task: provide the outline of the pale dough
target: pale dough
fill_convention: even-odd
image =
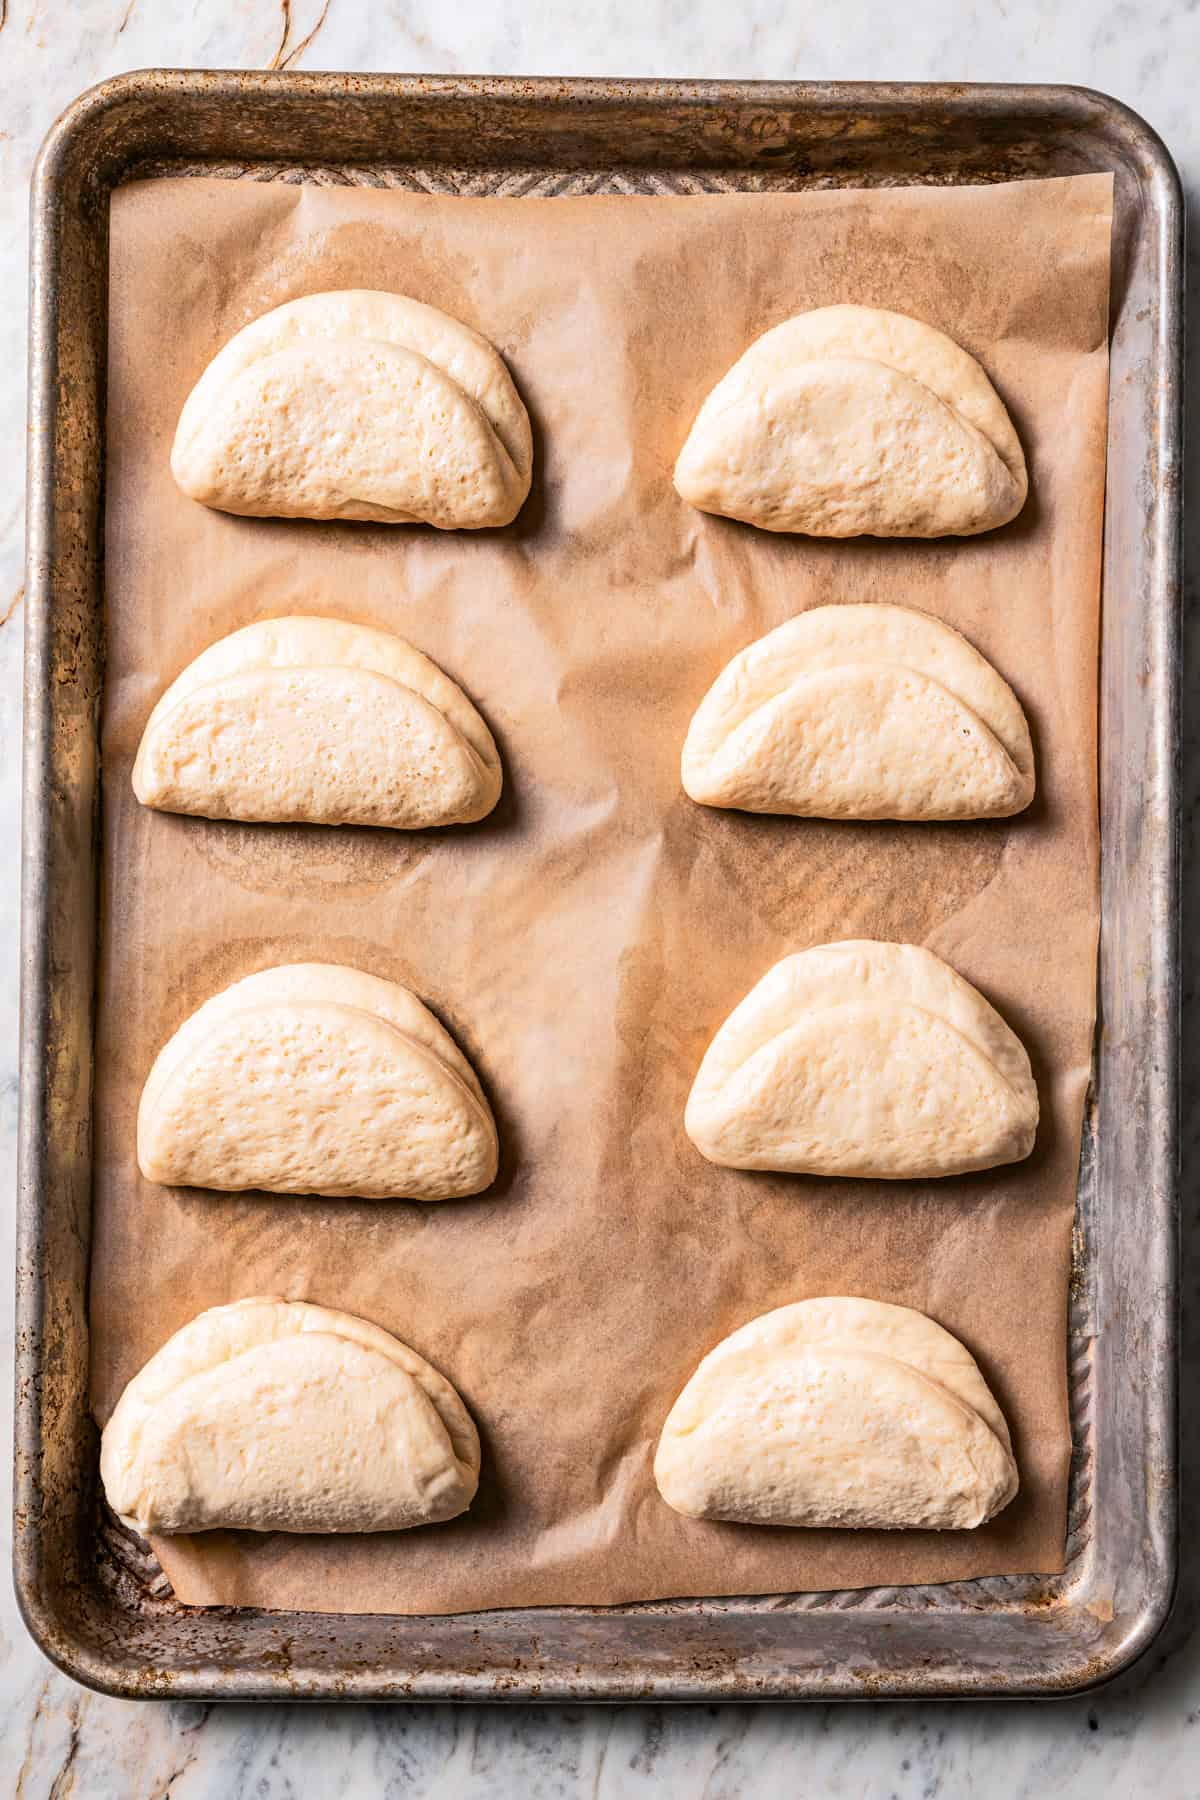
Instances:
[[[981,994],[934,953],[917,946],[866,940],[819,946],[782,959],[764,976],[726,1020],[707,1049],[686,1104],[685,1129],[707,1160],[729,1167],[839,1176],[910,1179],[952,1175],[1020,1160],[1033,1148],[1039,1113],[1036,1088],[1025,1047]]]
[[[140,1533],[176,1533],[221,1528],[311,1533],[397,1530],[453,1518],[467,1509],[477,1489],[480,1455],[477,1431],[456,1390],[426,1361],[377,1325],[318,1305],[258,1297],[208,1310],[175,1333],[127,1385],[101,1437],[101,1476],[109,1506]]]
[[[143,1088],[137,1126],[138,1163],[146,1179],[166,1184],[213,1188],[432,1201],[474,1195],[492,1184],[498,1165],[498,1142],[492,1114],[472,1068],[442,1026],[407,988],[343,965],[297,964],[259,971],[212,997],[193,1013],[160,1051]]]
[[[133,789],[142,804],[161,810],[236,820],[361,825],[411,829],[474,822],[493,810],[502,789],[502,767],[492,735],[468,697],[436,665],[395,634],[355,624],[302,615],[265,620],[245,627],[214,643],[182,671],[156,704],[142,736],[133,771]]]
[[[905,315],[869,307],[840,304],[799,315],[777,326],[755,341],[706,398],[676,463],[675,488],[691,505],[775,531],[837,537],[865,534],[925,538],[979,533],[1004,524],[1022,509],[1028,487],[1024,455],[1006,409],[978,362],[943,332]]]
[[[1019,702],[1003,678],[962,636],[929,615],[888,604],[828,605],[803,612],[741,651],[721,673],[693,716],[682,754],[682,784],[691,798],[708,805],[821,818],[944,820],[1010,816],[1028,806],[1035,790],[1034,761],[1028,726]]]
[[[429,524],[446,530],[510,524],[529,492],[533,442],[528,416],[499,352],[479,333],[425,303],[377,290],[347,290],[305,296],[278,307],[237,332],[206,368],[183,407],[172,451],[171,470],[184,494],[214,508],[243,515]]]
[[[966,1529],[981,1525],[1012,1501],[1019,1483],[1007,1425],[972,1356],[953,1336],[915,1309],[838,1296],[800,1302],[756,1318],[724,1340],[701,1363],[667,1416],[655,1458],[655,1478],[666,1503],[686,1517],[789,1526]]]

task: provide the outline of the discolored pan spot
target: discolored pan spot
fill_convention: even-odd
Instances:
[[[250,892],[326,896],[375,891],[412,875],[434,849],[441,834],[433,832],[402,833],[381,828],[309,825],[281,825],[195,820],[195,846],[208,865]]]
[[[852,300],[855,304],[910,313],[909,295],[918,290],[939,297],[940,317],[922,309],[919,316],[958,339],[962,336],[961,320],[985,319],[993,337],[1009,301],[981,271],[952,251],[940,248],[936,241],[887,224],[879,218],[861,214],[847,218],[844,229],[827,242],[818,260],[819,272],[810,295],[799,305],[793,298],[790,312]],[[773,297],[777,307],[786,296]]]
[[[279,965],[302,962],[342,963],[413,989],[473,1060],[476,1046],[463,1043],[460,1024],[433,995],[407,959],[386,947],[357,936],[292,931],[273,935],[222,938],[168,971],[162,998],[161,1038],[162,1042],[205,1000],[251,974]]]
[[[733,894],[746,913],[784,945],[795,947],[856,937],[877,937],[920,943],[989,886],[998,871],[1012,820],[967,823],[839,822],[771,817],[697,806],[681,794],[665,825],[672,851],[685,869],[689,900],[699,916],[722,916]]]
[[[372,219],[332,220],[284,247],[264,274],[263,287],[288,298],[326,289],[345,290],[359,288],[396,292],[442,309],[491,337],[487,323],[478,323],[472,296],[472,263],[464,251],[452,249],[434,234],[409,233],[403,244],[403,281],[396,281],[396,240]],[[314,196],[309,207],[324,214],[333,210],[325,196]],[[313,267],[337,270],[336,279],[313,280]],[[267,307],[281,303],[278,299],[268,299]]]

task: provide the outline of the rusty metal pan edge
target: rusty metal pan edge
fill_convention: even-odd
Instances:
[[[82,95],[50,131],[34,172],[32,230],[18,1225],[14,1571],[21,1614],[43,1652],[77,1680],[112,1695],[201,1699],[659,1701],[1018,1696],[1075,1694],[1109,1679],[1144,1652],[1169,1614],[1175,1578],[1177,1501],[1179,719],[1183,302],[1183,210],[1177,173],[1160,139],[1130,108],[1086,88],[949,84],[687,82],[147,71],[118,77]],[[1141,494],[1140,634],[1122,624],[1144,679],[1146,764],[1129,776],[1138,823],[1136,919],[1149,941],[1153,991],[1130,1044],[1110,1052],[1101,1033],[1097,1157],[1145,1195],[1121,1300],[1135,1307],[1146,1350],[1135,1395],[1106,1317],[1105,1269],[1089,1225],[1081,1269],[1091,1321],[1080,1388],[1089,1416],[1076,1475],[1091,1501],[1127,1457],[1151,1476],[1043,1591],[1018,1578],[915,1591],[407,1619],[136,1609],[118,1573],[97,1581],[93,1429],[87,1414],[86,1286],[90,1200],[90,1071],[96,891],[96,704],[101,682],[101,452],[107,191],[148,154],[186,157],[192,124],[227,99],[256,108],[257,154],[229,143],[230,162],[285,149],[294,168],[363,163],[364,116],[440,120],[450,108],[487,126],[465,161],[508,167],[517,148],[583,167],[622,114],[667,145],[659,167],[748,169],[742,123],[777,115],[785,153],[802,168],[805,151],[848,116],[867,121],[887,142],[949,141],[948,157],[1011,120],[1034,139],[1078,144],[1079,167],[1120,167],[1137,198],[1152,265]],[[1128,894],[1106,862],[1100,966],[1101,1013],[1129,948]],[[316,102],[328,120],[361,109],[332,149],[327,138],[296,158],[296,111]],[[1137,1143],[1115,1158],[1105,1101],[1138,1100]],[[1131,1441],[1111,1442],[1090,1417],[1117,1397],[1137,1424]],[[1116,1620],[1103,1621],[1105,1581],[1119,1582],[1128,1564],[1137,1590]],[[1120,509],[1121,488],[1110,436],[1110,520]],[[1102,797],[1108,776],[1127,777],[1119,747],[1101,764]]]

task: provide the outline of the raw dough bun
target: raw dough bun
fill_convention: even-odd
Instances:
[[[837,538],[862,534],[921,538],[975,534],[1005,524],[1022,509],[1028,488],[1024,456],[1007,411],[978,362],[944,333],[905,315],[864,306],[840,305],[807,312],[778,325],[754,342],[707,397],[676,462],[677,492],[694,506],[776,531]]]
[[[208,1310],[175,1333],[126,1387],[101,1438],[101,1476],[109,1505],[140,1534],[190,1532],[221,1528],[312,1533],[396,1530],[453,1518],[468,1508],[478,1485],[480,1450],[476,1429],[456,1391],[429,1363],[384,1330],[362,1319],[307,1303],[257,1297]]]
[[[655,1476],[664,1500],[687,1517],[791,1526],[960,1529],[977,1527],[1005,1507],[1017,1492],[1018,1478],[1006,1422],[969,1351],[943,1328],[913,1309],[854,1298],[819,1298],[784,1307],[750,1321],[707,1355],[671,1409],[655,1456]]]
[[[142,804],[162,810],[225,819],[420,828],[474,822],[493,810],[503,785],[500,759],[490,731],[464,692],[426,657],[392,633],[318,617],[291,616],[254,623],[216,642],[189,664],[160,698],[146,725],[133,770],[133,789]]]
[[[183,407],[170,460],[175,480],[187,496],[219,510],[244,515],[430,524],[443,529],[501,526],[512,522],[529,492],[533,444],[528,416],[499,352],[480,334],[434,308],[406,297],[369,289],[308,295],[276,308],[239,331],[208,365]]]
[[[343,965],[297,964],[261,970],[213,996],[185,1021],[156,1057],[141,1096],[137,1131],[138,1163],[145,1178],[166,1185],[430,1201],[471,1196],[490,1186],[498,1167],[498,1141],[491,1112],[474,1071],[446,1031],[409,989]]]
[[[816,947],[783,959],[764,976],[722,1025],[701,1063],[685,1111],[686,1132],[708,1161],[734,1168],[876,1178],[927,1178],[953,1175],[1021,1160],[1033,1149],[1039,1111],[1037,1092],[1025,1047],[981,994],[936,955],[918,946],[872,941],[850,941]]]
[[[1028,726],[1019,701],[997,671],[958,633],[928,615],[891,604],[830,605],[805,611],[743,650],[726,666],[693,716],[682,755],[682,785],[692,799],[708,805],[830,819],[951,820],[1009,816],[1027,807],[1034,794],[1034,761]]]

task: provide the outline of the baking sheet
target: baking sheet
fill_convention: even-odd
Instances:
[[[96,1416],[166,1335],[208,1304],[267,1290],[346,1307],[396,1330],[457,1382],[485,1438],[485,1482],[470,1515],[418,1534],[351,1540],[211,1536],[156,1546],[181,1598],[321,1610],[406,1612],[885,1584],[1061,1568],[1068,1458],[1064,1326],[1072,1212],[1092,1032],[1096,933],[1095,706],[1111,180],[1098,176],[977,189],[532,203],[190,180],[133,185],[113,197],[111,273],[102,957],[97,1055],[97,1183],[91,1302]],[[538,466],[533,497],[512,529],[480,535],[234,520],[190,504],[173,489],[166,460],[178,407],[205,361],[240,324],[295,294],[342,285],[392,286],[442,306],[488,333],[506,354],[536,423]],[[433,1003],[475,1061],[494,1101],[505,1152],[491,1195],[441,1207],[164,1193],[137,1176],[132,1133],[140,1084],[160,1042],[210,992],[254,968],[317,955],[405,979]],[[972,1535],[796,1533],[682,1521],[657,1499],[649,1464],[662,1416],[701,1354],[744,1319],[795,1297],[843,1290],[925,1309],[970,1345],[1009,1416],[1022,1474],[1022,1495],[995,1523]],[[738,997],[788,949],[855,934],[927,941],[991,997],[1031,1048],[1044,1110],[1035,1156],[1017,1167],[931,1185],[824,1182],[711,1169],[682,1135],[682,1103],[705,1043]],[[938,323],[980,354],[1013,412],[1030,460],[1033,497],[1015,525],[983,539],[923,544],[782,540],[690,511],[672,494],[670,463],[702,396],[753,336],[788,313],[843,298],[894,306]],[[498,734],[509,786],[496,816],[480,828],[418,835],[223,825],[142,813],[127,787],[136,738],[161,687],[210,640],[252,619],[303,607],[401,630],[463,682]],[[1018,688],[1035,734],[1041,793],[1021,820],[964,826],[827,825],[697,810],[678,790],[677,753],[692,709],[729,654],[804,606],[839,599],[917,603],[965,631]]]

